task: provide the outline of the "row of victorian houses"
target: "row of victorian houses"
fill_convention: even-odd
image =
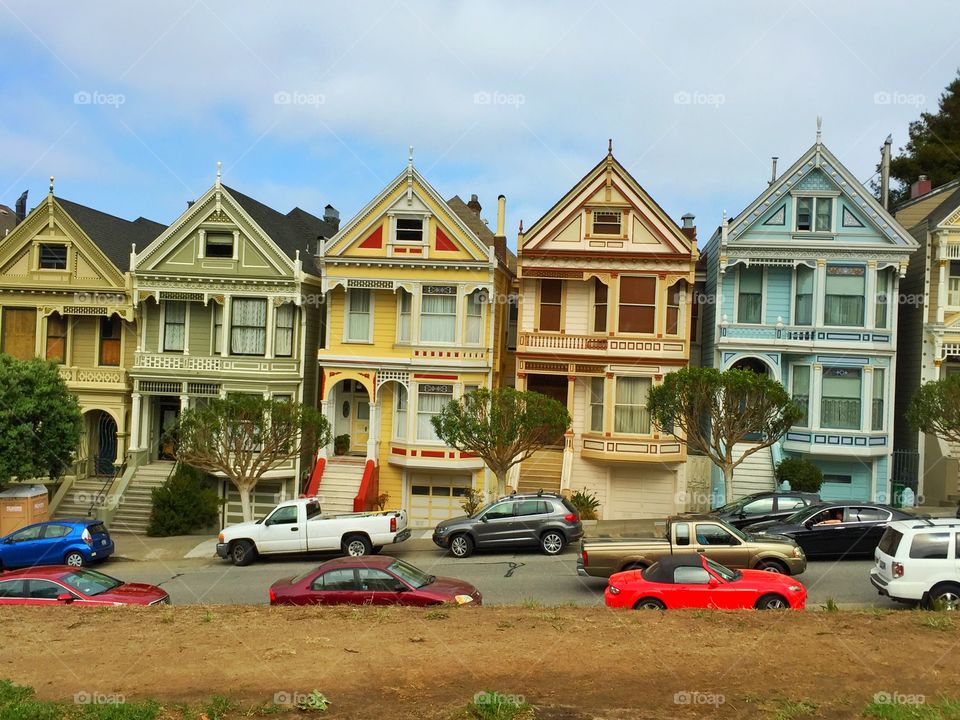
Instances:
[[[510,485],[521,490],[586,490],[598,496],[602,518],[663,516],[722,495],[722,477],[687,456],[686,445],[652,426],[645,404],[649,388],[688,364],[752,369],[780,381],[806,412],[777,445],[754,455],[734,474],[735,496],[774,487],[774,466],[785,457],[807,457],[824,471],[824,497],[888,500],[892,480],[914,481],[932,503],[957,493],[957,449],[902,425],[903,410],[918,384],[960,370],[960,184],[934,189],[920,180],[908,201],[891,216],[823,144],[818,130],[815,144],[782,174],[774,175],[751,205],[721,224],[699,252],[692,214],[677,225],[610,152],[533,225],[518,234],[516,255],[507,248],[502,195],[492,231],[477,199],[443,198],[412,162],[346,224],[330,204],[320,218],[297,207],[283,214],[221,183],[219,169],[213,186],[168,227],[142,218],[127,221],[58,197],[53,190],[28,215],[23,197],[0,238],[0,351],[23,359],[38,356],[56,362],[84,412],[85,437],[75,470],[56,487],[52,504],[59,515],[86,514],[92,504],[118,527],[145,528],[151,490],[169,475],[177,451],[165,435],[185,409],[229,393],[252,393],[316,405],[349,441],[341,455],[329,449],[272,471],[253,498],[257,514],[282,498],[317,493],[328,510],[366,509],[384,493],[387,507],[405,507],[414,525],[428,526],[457,513],[467,489],[489,490],[494,480],[478,458],[443,446],[429,422],[445,403],[479,387],[513,386],[546,394],[568,405],[574,422],[564,438],[516,468]],[[223,481],[223,523],[239,520],[238,498]]]

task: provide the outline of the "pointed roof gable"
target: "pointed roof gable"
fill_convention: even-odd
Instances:
[[[134,244],[146,246],[165,229],[165,225],[140,217],[132,222],[65,199],[55,197],[54,201],[100,249],[109,260],[122,272],[129,270],[131,250]]]
[[[879,202],[829,150],[819,139],[818,131],[818,140],[787,170],[745,209],[728,224],[727,243],[734,242],[758,222],[806,178],[819,171],[824,173],[856,210],[884,237],[896,246],[911,249],[916,247],[916,242],[908,233]]]
[[[960,188],[958,188],[951,193],[928,215],[927,222],[929,227],[935,227],[954,216],[960,206]]]

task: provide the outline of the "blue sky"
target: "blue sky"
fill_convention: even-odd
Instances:
[[[296,205],[320,215],[329,201],[348,219],[405,166],[408,145],[415,146],[415,164],[443,196],[477,194],[492,225],[498,193],[508,196],[507,231],[512,243],[521,218],[528,227],[602,157],[612,136],[615,154],[674,219],[693,211],[703,243],[725,210],[734,215],[765,188],[772,154],[784,169],[813,142],[817,115],[823,115],[824,142],[862,181],[872,176],[883,139],[892,132],[896,149],[906,142],[907,124],[935,102],[960,65],[960,2],[925,2],[923,14],[904,2],[679,2],[675,3],[440,1],[262,3],[176,0],[150,4],[105,0],[89,3],[0,0],[0,150],[0,203],[10,205],[28,188],[31,208],[40,201],[53,174],[58,195],[122,216],[170,222],[213,182],[217,160],[223,162],[225,182],[284,212]]]

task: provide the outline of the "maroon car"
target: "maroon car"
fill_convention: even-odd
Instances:
[[[74,605],[81,606],[170,604],[169,594],[159,587],[147,584],[126,583],[97,571],[62,565],[36,567],[0,573],[0,605]]]
[[[402,560],[387,556],[366,556],[362,557],[344,557],[328,561],[316,568],[298,576],[279,580],[270,587],[269,596],[271,605],[288,605],[335,604],[424,606],[448,603],[460,605],[482,605],[482,596],[475,586],[461,580],[430,575]]]

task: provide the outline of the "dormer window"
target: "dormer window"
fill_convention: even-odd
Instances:
[[[424,238],[424,219],[420,217],[397,217],[395,220],[395,238],[397,242],[408,243],[422,243]]]
[[[620,236],[622,232],[621,227],[622,216],[620,211],[593,211],[592,216],[593,220],[592,229],[594,235],[613,235]]]
[[[67,270],[67,246],[64,244],[54,244],[42,243],[40,247],[39,268],[47,270]]]
[[[799,197],[796,201],[796,231],[832,232],[832,198],[818,197]]]
[[[205,256],[209,258],[233,258],[234,252],[234,236],[230,233],[206,233],[205,240]]]

